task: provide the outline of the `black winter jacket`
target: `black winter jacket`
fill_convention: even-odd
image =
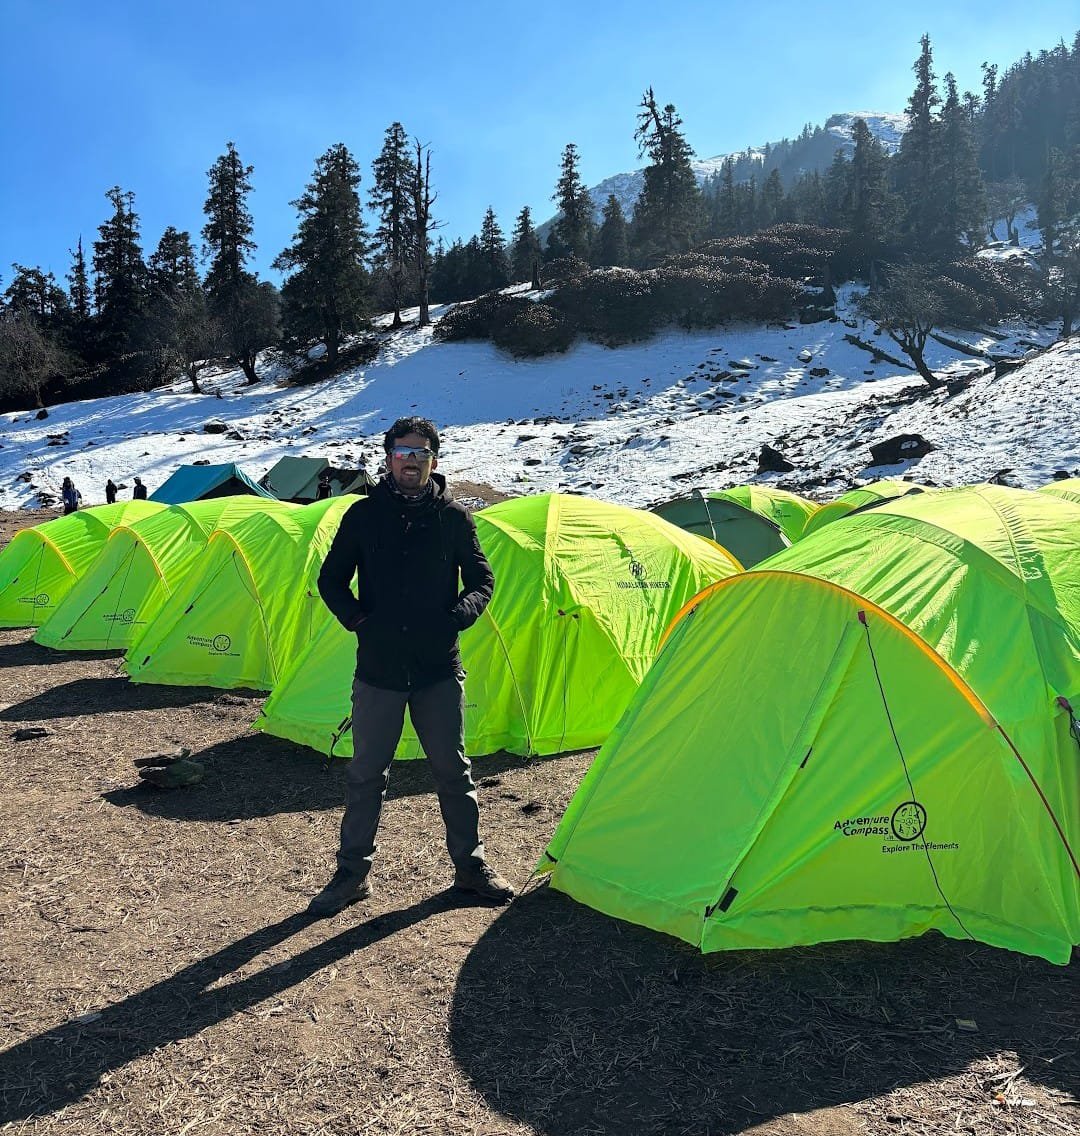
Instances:
[[[494,586],[493,572],[478,542],[475,523],[465,507],[453,500],[441,475],[432,473],[433,495],[422,505],[412,507],[399,499],[384,479],[345,513],[319,575],[318,587],[325,604],[344,627],[357,635],[356,677],[364,683],[386,689],[405,691],[425,687],[462,671],[457,639],[460,631],[474,624],[490,600]],[[355,573],[357,595],[349,587]]]

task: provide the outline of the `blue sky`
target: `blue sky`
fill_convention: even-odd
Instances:
[[[632,137],[636,104],[650,83],[662,102],[675,102],[698,156],[707,157],[782,138],[842,110],[901,110],[912,87],[911,69],[922,33],[931,35],[938,75],[953,70],[962,89],[979,89],[981,61],[1008,63],[1073,37],[1080,23],[1077,0],[1044,0],[1022,7],[992,0],[881,5],[772,0],[743,5],[712,0],[669,6],[637,0],[553,0],[538,6],[483,1],[417,5],[223,0],[165,4],[157,0],[0,0],[0,155],[0,277],[6,286],[12,261],[65,273],[79,234],[88,250],[109,210],[103,193],[115,183],[134,192],[147,255],[167,224],[199,234],[207,171],[230,139],[254,168],[255,267],[263,274],[295,230],[294,201],[310,177],[315,159],[333,143],[345,142],[363,167],[365,193],[384,130],[394,119],[433,148],[433,179],[445,238],[472,235],[490,203],[508,233],[522,204],[530,204],[537,222],[549,217],[560,152],[568,141],[577,143],[587,184],[640,164]]]

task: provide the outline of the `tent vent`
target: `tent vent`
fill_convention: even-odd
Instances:
[[[736,888],[729,887],[720,900],[715,904],[707,908],[705,914],[706,918],[711,917],[716,911],[726,912],[730,907],[739,892]]]

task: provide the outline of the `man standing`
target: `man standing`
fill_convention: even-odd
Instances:
[[[458,634],[477,620],[492,596],[494,578],[468,511],[450,497],[444,477],[435,473],[440,440],[434,423],[420,417],[399,418],[385,435],[386,473],[369,495],[346,511],[317,581],[325,604],[344,627],[357,634],[357,657],[352,699],[354,756],[347,773],[347,798],[335,875],[309,905],[310,914],[326,917],[370,895],[368,876],[376,849],[375,839],[393,755],[402,731],[406,706],[433,772],[446,831],[447,847],[455,868],[455,887],[501,904],[513,899],[514,889],[487,864],[479,831],[479,812],[470,763],[464,752],[464,693]],[[358,581],[356,597],[349,587],[354,574]]]
[[[133,500],[147,500],[147,491],[146,487],[139,476],[134,477]]]
[[[117,487],[110,477],[106,483],[105,491],[107,504],[115,504],[117,497]]]

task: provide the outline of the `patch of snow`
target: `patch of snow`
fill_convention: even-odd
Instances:
[[[138,473],[153,492],[182,462],[237,462],[256,480],[284,454],[322,456],[341,466],[366,457],[370,469],[381,464],[381,435],[398,416],[415,414],[433,418],[443,434],[440,470],[453,479],[483,482],[508,492],[581,492],[620,503],[643,507],[697,486],[718,488],[761,479],[821,498],[871,477],[907,472],[917,480],[948,484],[980,480],[1008,467],[1012,483],[1036,488],[1061,468],[1076,474],[1080,465],[1080,341],[1069,340],[1038,356],[1035,349],[1053,342],[1055,328],[1019,322],[994,329],[994,336],[955,331],[951,336],[999,357],[1033,357],[1000,380],[984,374],[959,393],[933,392],[910,370],[881,362],[844,338],[852,334],[901,359],[897,345],[858,317],[854,304],[859,289],[848,285],[838,291],[838,320],[814,324],[733,324],[706,332],[667,331],[652,340],[612,349],[581,341],[565,354],[517,362],[486,342],[442,343],[415,326],[416,310],[401,313],[410,323],[398,331],[381,331],[378,358],[319,383],[292,388],[282,367],[260,359],[261,383],[247,386],[238,370],[209,371],[200,396],[185,381],[151,392],[59,405],[39,422],[32,411],[0,415],[0,508],[33,506],[40,489],[57,496],[64,476],[71,476],[89,504],[103,501],[105,479],[129,482]],[[902,432],[920,432],[938,448],[904,468],[869,468],[869,445]],[[944,379],[964,378],[986,368],[986,363],[931,340],[927,360]],[[757,476],[757,455],[767,441],[797,466],[793,474]],[[204,422],[224,419],[240,438],[202,432]],[[51,445],[49,435],[66,435],[67,444]],[[433,307],[433,319],[450,309]]]

